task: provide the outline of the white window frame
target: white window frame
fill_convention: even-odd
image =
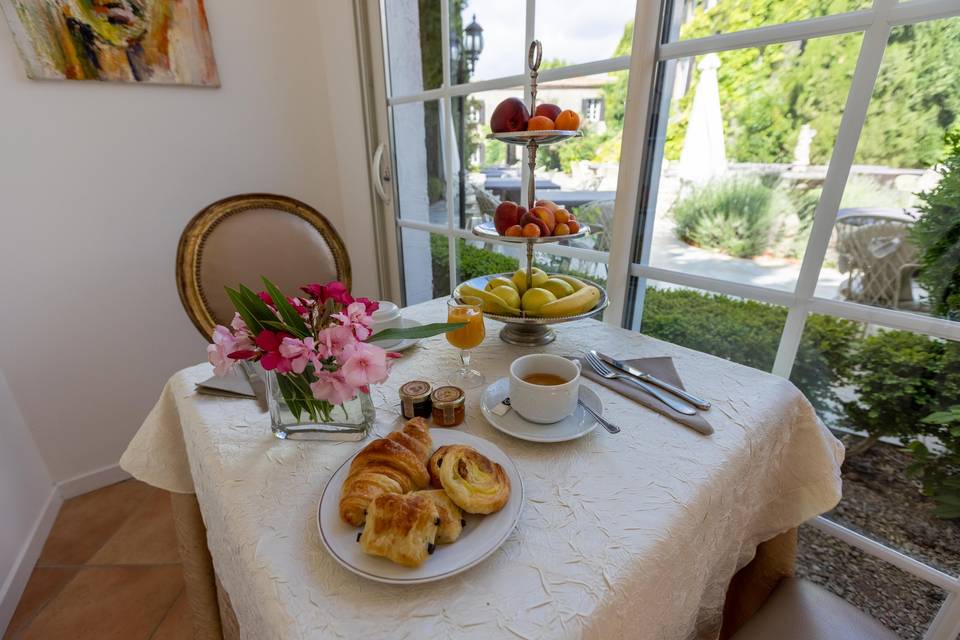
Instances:
[[[671,0],[638,0],[631,55],[587,62],[541,71],[539,81],[546,82],[630,69],[623,139],[647,143],[622,145],[610,253],[557,245],[539,245],[539,252],[607,264],[610,305],[604,321],[620,326],[632,317],[631,327],[639,330],[646,279],[761,301],[788,309],[772,373],[789,378],[809,313],[816,313],[953,340],[960,340],[960,323],[914,313],[816,297],[815,288],[843,195],[891,29],[911,23],[960,16],[960,0],[876,0],[869,9],[693,39],[661,42],[665,8]],[[649,264],[653,214],[640,221],[639,211],[645,206],[642,176],[658,176],[663,153],[657,153],[651,120],[655,71],[662,62],[717,52],[855,32],[863,33],[862,43],[798,279],[792,292],[691,274]],[[954,640],[960,632],[960,580],[819,516],[812,525],[947,592],[946,600],[924,636],[926,640]],[[524,87],[524,100],[530,100],[530,79],[524,74],[461,84],[450,83],[450,49],[443,46],[443,84],[438,88],[405,95],[386,95],[387,107],[433,100],[442,101],[445,175],[454,176],[452,98],[489,90]],[[425,231],[448,237],[450,289],[457,285],[456,239],[475,240],[471,232],[454,225],[454,180],[447,180],[447,225],[441,225],[403,219],[395,211],[396,244],[402,229]],[[536,0],[526,0],[524,47],[516,53],[526,66],[526,44],[534,39]],[[449,33],[449,2],[441,0],[441,33]],[[522,201],[527,199],[528,168],[522,161]]]

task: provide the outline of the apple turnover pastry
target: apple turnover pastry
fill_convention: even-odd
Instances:
[[[369,505],[364,528],[359,537],[362,550],[368,554],[385,557],[394,562],[405,566],[416,567],[423,563],[434,550],[440,519],[437,508],[432,500],[417,493],[404,494],[388,493],[376,497]]]
[[[511,488],[509,478],[502,467],[470,447],[459,445],[451,445],[446,448],[439,466],[439,475],[443,489],[453,502],[466,512],[476,514],[489,514],[500,510],[508,501]]]

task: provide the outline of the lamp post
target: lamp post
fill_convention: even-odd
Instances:
[[[456,83],[461,84],[467,82],[474,72],[476,63],[483,49],[483,28],[477,23],[475,14],[470,24],[463,30],[462,47],[460,34],[452,33],[450,42],[451,50],[451,60],[456,66]],[[467,145],[465,103],[465,96],[457,96],[458,108],[458,130],[457,134],[460,152],[458,201],[459,224],[461,229],[466,226],[465,190],[466,177]]]

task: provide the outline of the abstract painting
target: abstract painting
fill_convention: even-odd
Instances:
[[[219,78],[211,42],[203,0],[0,0],[2,8],[31,79],[62,79],[219,86]]]

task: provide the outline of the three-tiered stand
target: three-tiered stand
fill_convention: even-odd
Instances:
[[[523,314],[519,317],[485,313],[486,316],[505,323],[499,337],[507,343],[524,346],[536,346],[548,344],[556,339],[556,333],[549,325],[592,317],[602,312],[609,305],[606,290],[597,283],[585,280],[599,289],[602,295],[594,308],[581,314],[557,317],[534,317]],[[539,147],[563,142],[582,135],[581,131],[557,130],[542,130],[517,132],[491,133],[486,137],[509,144],[526,147],[528,152],[529,181],[528,188],[528,211],[533,209],[536,198],[536,173],[537,151]],[[561,236],[538,237],[534,238],[501,236],[492,223],[488,222],[473,227],[473,234],[483,240],[513,244],[526,243],[526,279],[527,289],[532,286],[534,247],[538,244],[558,242],[583,237],[591,231],[588,225],[582,225],[577,233]],[[534,115],[536,109],[537,79],[542,57],[542,48],[539,40],[533,40],[528,51],[528,64],[531,81],[530,116]],[[465,283],[482,290],[489,279],[498,276],[511,277],[510,273],[481,276]]]

